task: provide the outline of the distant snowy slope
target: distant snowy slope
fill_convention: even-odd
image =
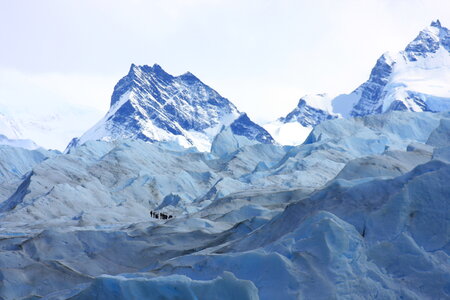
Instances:
[[[34,150],[39,148],[39,146],[37,144],[30,140],[22,139],[10,139],[4,135],[0,134],[0,145],[6,145],[16,147],[18,147],[30,150]]]
[[[14,120],[7,116],[3,113],[0,112],[0,134],[1,134],[10,138],[15,139],[19,138],[20,134],[20,129],[19,131],[18,125]]]
[[[112,97],[110,110],[102,120],[89,130],[79,139],[78,144],[82,144],[89,140],[113,140],[125,138],[137,139],[151,142],[158,141],[175,141],[186,147],[194,146],[203,151],[209,151],[213,139],[223,126],[231,125],[234,134],[245,136],[263,143],[273,143],[271,136],[265,130],[248,119],[247,115],[242,115],[230,101],[220,95],[189,72],[179,76],[173,76],[164,71],[160,66],[156,64],[152,66],[140,66],[132,65],[127,75],[121,79],[115,87]]]
[[[10,139],[14,139],[31,140],[40,146],[49,149],[56,149],[62,151],[74,136],[78,136],[95,123],[102,114],[95,109],[68,103],[53,103],[55,102],[22,104],[23,103],[2,103],[7,99],[0,99],[0,134],[6,136]]]
[[[31,150],[37,149],[39,147],[34,142],[28,139],[20,139],[21,133],[19,128],[20,126],[12,119],[4,114],[0,112],[0,145],[8,145],[12,146],[19,147]]]

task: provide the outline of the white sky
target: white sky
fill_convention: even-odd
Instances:
[[[0,104],[15,106],[49,107],[55,103],[70,103],[99,109],[99,116],[106,112],[115,83],[127,73],[131,63],[151,65],[157,63],[174,76],[190,71],[250,115],[256,122],[264,122],[278,118],[294,108],[301,96],[311,93],[348,93],[366,80],[377,59],[383,52],[400,50],[433,20],[439,18],[444,26],[450,27],[450,0],[258,0],[154,0],[150,1],[84,0],[73,1],[49,0],[0,0]]]

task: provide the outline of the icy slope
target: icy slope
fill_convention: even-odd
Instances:
[[[175,77],[165,72],[160,66],[155,64],[153,67],[132,65],[128,74],[119,81],[115,87],[112,97],[110,110],[102,120],[80,137],[78,144],[82,144],[89,140],[103,140],[107,141],[127,138],[148,141],[175,141],[185,147],[193,146],[202,151],[209,151],[213,139],[223,126],[231,125],[233,133],[263,143],[273,143],[272,137],[261,127],[250,121],[245,114],[241,114],[231,102],[206,85],[189,72]]]
[[[55,103],[55,101],[51,101],[40,103],[31,102],[26,104],[20,103],[11,103],[10,99],[0,99],[0,134],[14,140],[30,140],[47,149],[56,149],[62,152],[74,136],[79,136],[91,126],[102,114],[94,109],[67,103]],[[29,142],[21,142],[19,146],[34,147],[33,143]]]
[[[3,203],[6,214],[0,215],[0,219],[6,222],[17,220],[26,223],[46,224],[50,220],[54,222],[68,222],[85,226],[99,224],[106,222],[136,222],[149,217],[149,211],[158,209],[178,215],[196,211],[218,197],[242,190],[258,188],[239,178],[243,175],[252,171],[264,160],[269,166],[280,160],[286,153],[286,149],[277,145],[255,144],[240,150],[222,159],[210,154],[202,153],[165,143],[146,143],[142,141],[127,140],[112,142],[90,141],[74,149],[68,154],[53,157],[34,167],[32,172]]]
[[[290,262],[284,272],[285,276],[300,274],[296,280],[299,290],[304,292],[307,298],[321,292],[321,297],[331,297],[332,295],[373,297],[378,293],[382,298],[433,299],[447,298],[449,294],[447,283],[450,278],[450,266],[448,262],[450,221],[448,215],[448,197],[450,191],[446,183],[449,179],[450,165],[436,160],[418,167],[405,175],[388,180],[350,181],[335,181],[326,188],[310,197],[288,207],[285,212],[245,238],[215,253],[231,252],[228,256],[237,256],[233,253],[258,253],[261,247],[267,251],[280,251]],[[321,226],[311,220],[316,218],[316,212],[323,215],[328,223],[342,223],[338,228],[328,225]],[[216,270],[219,272],[225,269],[240,275],[236,266],[221,264],[227,266]],[[321,214],[320,210],[326,210],[334,215]],[[304,226],[310,226],[303,231],[297,231]],[[351,236],[357,237],[356,241],[350,242]],[[301,282],[311,282],[302,287]],[[314,237],[315,230],[320,236]],[[256,284],[260,290],[262,285]],[[209,259],[216,259],[214,255]]]
[[[101,300],[124,299],[181,299],[186,300],[207,299],[216,300],[227,299],[258,300],[258,293],[256,288],[252,282],[237,279],[232,273],[224,273],[223,275],[213,280],[205,281],[195,281],[185,276],[175,275],[166,277],[150,278],[140,277],[104,276],[99,278],[90,286],[70,299],[97,299]]]
[[[287,207],[284,212],[242,238],[230,243],[198,253],[170,260],[160,268],[166,272],[183,274],[195,278],[207,279],[226,270],[232,272],[239,278],[252,280],[259,289],[261,299],[325,299],[329,298],[348,299],[374,298],[393,299],[445,299],[449,297],[448,283],[450,278],[449,249],[450,220],[448,213],[450,189],[447,183],[450,178],[450,165],[442,161],[430,161],[433,148],[424,144],[413,143],[404,151],[389,151],[378,157],[367,157],[365,162],[351,161],[336,179],[332,181],[323,189]],[[450,138],[445,130],[449,115],[445,114],[438,127],[432,132],[427,142],[430,146],[439,135],[442,142],[433,150],[443,157],[450,157]],[[423,164],[415,167],[411,155],[421,158]],[[248,202],[253,203],[265,196],[256,194]],[[275,199],[280,195],[265,194],[266,200]],[[350,179],[343,174],[353,174]],[[403,170],[397,166],[403,162]],[[361,169],[370,173],[359,173]],[[373,170],[363,168],[364,164]]]
[[[210,186],[219,179],[204,161],[204,154],[196,153],[171,151],[161,146],[150,144],[140,141],[132,141],[112,143],[90,141],[69,154],[62,155],[46,160],[34,168],[26,185],[20,187],[6,202],[16,202],[14,210],[5,217],[9,221],[18,218],[26,222],[65,219],[73,218],[87,222],[101,223],[100,219],[113,221],[138,220],[147,218],[149,210],[156,207],[167,196],[174,193],[184,199],[180,205],[188,203],[205,193]],[[27,189],[27,193],[23,194],[22,189]]]
[[[29,150],[19,147],[14,147],[6,145],[0,145],[0,208],[3,201],[9,197],[17,188],[23,180],[25,175],[31,171],[34,166],[48,158],[57,155],[56,153],[47,151],[43,149]]]

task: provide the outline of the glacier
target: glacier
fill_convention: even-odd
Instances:
[[[317,125],[302,146],[291,146],[257,143],[241,136],[234,136],[230,128],[225,128],[213,142],[211,153],[203,152],[168,142],[149,143],[138,140],[88,141],[65,154],[43,152],[39,159],[31,160],[17,176],[7,170],[2,173],[2,178],[12,177],[17,189],[1,202],[0,219],[0,296],[6,299],[41,297],[45,299],[113,299],[177,297],[192,299],[233,297],[237,299],[371,299],[443,299],[449,297],[450,263],[450,220],[448,212],[450,169],[449,112],[394,112],[357,118],[328,120]],[[167,220],[154,219],[149,214],[150,210],[173,214],[175,218]],[[9,151],[23,151],[37,155],[36,151],[4,146]]]
[[[200,281],[192,280],[185,276],[179,275],[175,275],[155,278],[114,276],[102,276],[96,279],[95,283],[75,295],[70,299],[122,299],[126,298],[141,299],[148,299],[150,294],[153,299],[213,299],[217,300],[224,299],[231,299],[254,300],[258,299],[257,289],[251,281],[237,280],[232,273],[225,272],[224,274],[216,279],[208,281]],[[56,295],[49,295],[48,299],[55,299]]]

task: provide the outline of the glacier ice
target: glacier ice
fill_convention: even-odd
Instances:
[[[204,281],[194,280],[182,275],[175,275],[164,277],[150,278],[131,276],[133,277],[117,276],[103,276],[99,277],[88,287],[76,294],[70,299],[103,299],[107,300],[118,299],[181,299],[185,300],[206,299],[218,300],[223,299],[231,299],[254,300],[258,299],[257,289],[251,281],[238,280],[233,274],[226,272],[224,274],[213,280]],[[53,299],[50,294],[49,299]]]
[[[73,148],[66,154],[1,146],[7,159],[2,164],[20,165],[19,153],[25,158],[22,172],[15,174],[8,169],[1,173],[0,186],[7,192],[1,201],[0,224],[0,296],[6,299],[41,297],[45,299],[83,299],[115,296],[124,299],[148,293],[179,293],[180,297],[200,297],[206,293],[219,297],[235,291],[244,297],[267,299],[355,299],[368,298],[397,299],[444,299],[450,296],[449,234],[450,228],[449,209],[450,151],[447,135],[449,113],[392,112],[352,119],[335,119],[322,122],[313,129],[304,145],[287,146],[259,143],[237,137],[226,126],[213,143],[214,152],[206,153],[184,148],[171,142],[149,143],[134,140],[90,141]],[[170,221],[150,218],[149,210],[157,210],[175,215]]]

